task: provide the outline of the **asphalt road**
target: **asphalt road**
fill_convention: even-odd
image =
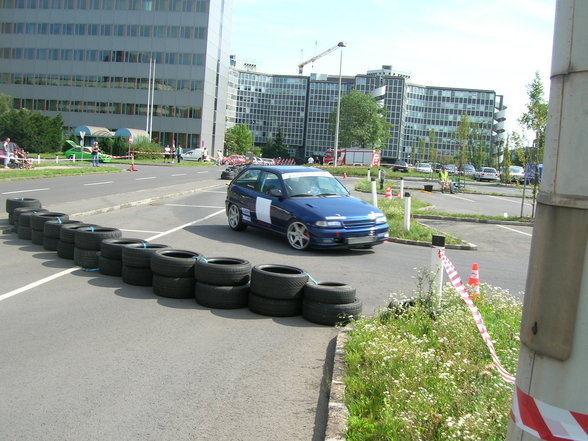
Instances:
[[[329,379],[335,329],[308,323],[300,317],[278,319],[256,315],[247,309],[223,311],[201,307],[193,301],[157,298],[150,288],[127,285],[117,278],[75,268],[72,262],[12,234],[0,235],[0,254],[3,282],[0,294],[0,388],[0,440],[194,440],[321,440],[324,434],[327,397],[325,387]],[[122,229],[124,237],[136,237],[200,253],[208,257],[241,257],[255,265],[267,263],[294,265],[305,270],[317,281],[343,281],[355,287],[368,315],[385,306],[391,297],[409,296],[416,287],[416,270],[430,267],[431,249],[388,242],[369,251],[311,251],[302,253],[291,250],[284,239],[252,228],[240,233],[229,230],[223,208],[226,182],[218,179],[219,169],[207,169],[172,167],[139,167],[140,172],[2,183],[2,197],[26,196],[39,198],[47,208],[68,213],[94,212],[77,219]],[[426,221],[445,232],[454,232],[479,246],[477,251],[446,251],[462,277],[467,278],[473,261],[479,263],[481,282],[501,286],[515,295],[524,289],[532,228],[434,221]],[[112,204],[128,207],[120,210],[105,211]],[[491,198],[489,204],[508,204]],[[151,203],[133,205],[137,199]],[[452,200],[448,194],[439,203]]]

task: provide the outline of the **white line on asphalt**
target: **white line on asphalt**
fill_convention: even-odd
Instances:
[[[76,266],[47,277],[27,285],[4,294],[0,295],[0,301],[1,301],[39,286],[65,275],[69,274],[74,271],[81,269],[79,266]],[[159,233],[154,236],[146,239],[146,241],[151,241],[172,233],[210,218],[217,215],[225,212],[225,210],[223,209],[204,217],[169,230],[165,232]]]
[[[197,173],[197,174],[208,173],[208,171],[200,171],[198,172]]]
[[[212,208],[221,209],[225,207],[217,206],[211,206],[199,205],[179,204],[164,204],[162,205],[169,206],[186,207],[205,208]]]
[[[451,195],[455,198],[470,202],[476,202],[476,201],[462,197],[454,195]]]
[[[147,241],[151,241],[180,230],[186,228],[184,227],[190,226],[208,219],[217,215],[225,212],[225,210],[224,209],[213,213],[207,216],[174,228],[146,239]]]
[[[82,185],[87,186],[101,185],[113,183],[115,181],[104,181],[104,182],[88,183]]]
[[[51,189],[49,188],[38,188],[40,189],[23,190],[8,192],[4,192],[1,194],[10,194],[21,193],[39,191],[46,191]]]
[[[520,200],[516,200],[508,199],[496,196],[489,195],[490,198],[493,198],[513,203],[520,204],[521,201]],[[532,204],[525,202],[525,205],[532,206]]]
[[[201,192],[204,192],[213,193],[226,194],[226,191],[222,191],[208,190],[205,190]]]
[[[185,173],[182,173],[178,174],[174,174],[170,175],[173,177],[180,176],[184,176],[187,174]]]
[[[532,237],[532,234],[525,232],[517,230],[513,228],[508,227],[501,225],[497,225],[498,227],[509,230],[510,231],[516,232],[527,236]]]
[[[52,275],[40,280],[31,283],[27,285],[4,294],[0,295],[0,301],[2,301],[33,288],[34,288],[48,282],[64,275],[66,275],[81,268],[76,266]]]
[[[141,180],[156,179],[156,177],[154,176],[150,177],[135,178],[137,179],[135,180]]]

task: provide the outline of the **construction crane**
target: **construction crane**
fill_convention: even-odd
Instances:
[[[303,67],[308,64],[313,62],[322,57],[334,51],[339,48],[346,47],[346,43],[344,42],[339,42],[337,45],[303,62],[298,65],[299,70],[299,74],[302,75],[303,73]]]

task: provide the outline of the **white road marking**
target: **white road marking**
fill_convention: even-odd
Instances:
[[[51,189],[49,188],[38,188],[40,189],[23,190],[8,192],[4,192],[1,194],[10,194],[21,193],[39,191],[46,191]]]
[[[82,268],[78,266],[76,266],[68,269],[31,283],[22,287],[1,295],[0,296],[0,302],[16,295],[37,287]],[[225,212],[225,210],[223,209],[202,218],[196,220],[160,233],[146,239],[146,241],[151,241],[172,233],[180,230],[188,226],[193,225]]]
[[[213,193],[224,194],[228,193],[226,191],[209,190],[205,190],[201,192]]]
[[[197,172],[197,174],[209,173],[207,172],[209,171],[201,171]]]
[[[164,204],[162,205],[169,206],[185,207],[204,208],[209,208],[222,209],[225,207],[217,206],[211,206],[199,205],[179,204]]]
[[[532,237],[532,234],[525,232],[517,230],[516,229],[501,225],[497,225],[498,227],[509,230],[510,231],[516,232],[520,234],[526,235],[527,236]]]
[[[503,201],[512,202],[510,203],[520,204],[521,201],[519,200],[508,199],[496,196],[489,195],[488,197],[498,199]],[[530,206],[532,206],[532,204],[526,202],[523,204]]]
[[[185,173],[182,173],[178,174],[174,174],[170,175],[173,177],[180,176],[184,176],[187,174]]]
[[[152,177],[148,177],[136,178],[136,180],[144,180],[155,179],[158,177],[153,176]]]
[[[454,195],[455,194],[450,195],[455,198],[470,202],[476,202],[476,201],[462,197]]]
[[[104,182],[88,183],[82,185],[87,186],[101,185],[113,183],[115,181],[104,181]]]

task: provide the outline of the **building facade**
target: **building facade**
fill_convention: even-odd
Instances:
[[[82,125],[100,126],[115,130],[121,127],[147,129],[150,76],[153,80],[151,138],[162,145],[174,142],[188,148],[204,146],[212,153],[223,150],[229,77],[229,47],[232,0],[0,0],[0,92],[12,96],[14,109],[25,108],[51,116],[61,114],[67,127],[72,128]],[[150,61],[154,62],[154,71],[150,72]]]
[[[486,151],[494,154],[504,135],[505,108],[503,102],[503,97],[490,90],[450,88],[414,85],[410,83],[410,73],[394,71],[390,65],[382,68],[358,75],[341,77],[341,95],[347,94],[353,89],[372,96],[386,111],[387,121],[391,124],[390,137],[381,150],[382,157],[389,160],[402,159],[410,162],[438,160],[448,160],[457,153],[456,133],[463,114],[467,116],[476,139]],[[276,75],[255,72],[255,65],[239,69],[234,62],[232,94],[235,98],[235,108],[228,120],[228,126],[245,123],[253,133],[255,145],[262,146],[281,129],[291,153],[303,157],[321,155],[335,144],[329,120],[331,114],[336,108],[339,92],[339,76],[312,74],[308,77]]]

